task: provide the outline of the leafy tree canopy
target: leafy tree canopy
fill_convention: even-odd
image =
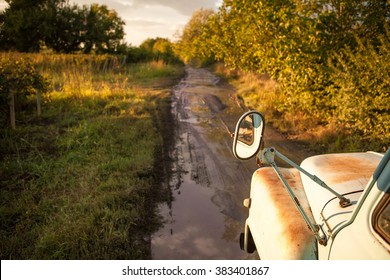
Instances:
[[[7,50],[15,50],[23,52],[36,52],[40,50],[43,45],[59,52],[69,53],[81,50],[86,53],[94,52],[99,53],[110,53],[115,52],[121,47],[124,34],[124,22],[114,10],[110,10],[107,6],[96,4],[80,7],[76,5],[70,5],[66,0],[38,0],[34,1],[24,0],[7,0],[8,6],[0,15],[0,49]]]
[[[210,59],[212,55],[209,51],[209,47],[208,46],[209,40],[204,40],[203,36],[207,36],[206,30],[211,18],[215,15],[214,11],[210,9],[201,9],[194,12],[191,18],[184,28],[180,37],[180,39],[177,45],[181,58],[186,62],[193,60],[200,60],[204,62]]]

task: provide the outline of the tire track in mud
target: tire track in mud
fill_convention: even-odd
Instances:
[[[160,210],[166,221],[165,226],[152,237],[152,258],[157,259],[245,259],[249,256],[239,249],[239,235],[244,225],[247,214],[246,209],[242,205],[242,201],[249,193],[251,174],[256,168],[255,162],[238,162],[231,153],[231,140],[228,131],[232,130],[243,111],[237,104],[234,95],[234,91],[226,85],[220,85],[218,78],[206,69],[197,69],[186,67],[186,76],[173,90],[172,112],[175,118],[176,126],[176,143],[171,155],[174,159],[173,175],[170,181],[173,201],[168,205],[161,205]]]

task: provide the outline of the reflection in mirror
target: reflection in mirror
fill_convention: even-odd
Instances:
[[[240,124],[238,137],[238,141],[240,141],[248,145],[252,145],[253,143],[254,130],[253,121],[253,115],[249,115],[244,118],[244,119]]]

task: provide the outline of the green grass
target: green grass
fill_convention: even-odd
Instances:
[[[53,88],[45,97],[42,116],[38,117],[29,109],[17,113],[17,130],[1,127],[0,150],[0,254],[2,259],[150,259],[149,236],[162,225],[156,209],[157,203],[164,200],[166,196],[161,185],[164,146],[168,140],[162,132],[167,125],[165,121],[169,118],[170,92],[167,81],[172,82],[182,74],[182,69],[176,66],[155,63],[107,68],[99,71],[91,67],[94,57],[85,57],[86,64],[68,61],[66,56],[55,57],[51,56],[44,60],[48,67],[38,66],[45,75],[52,78]],[[50,58],[53,62],[61,58],[62,66],[57,66],[52,69],[61,69],[61,74],[56,70],[49,70]],[[73,55],[67,58],[74,60]]]

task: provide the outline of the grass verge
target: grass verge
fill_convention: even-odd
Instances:
[[[170,118],[170,84],[182,75],[182,68],[155,62],[149,64],[126,66],[120,69],[97,71],[83,64],[77,66],[71,63],[62,73],[45,71],[47,76],[54,77],[55,83],[51,92],[45,98],[42,117],[37,117],[29,112],[18,113],[17,130],[1,127],[0,150],[0,259],[150,259],[150,235],[160,227],[161,223],[155,206],[167,197],[161,183],[166,147],[171,141],[168,134]]]

